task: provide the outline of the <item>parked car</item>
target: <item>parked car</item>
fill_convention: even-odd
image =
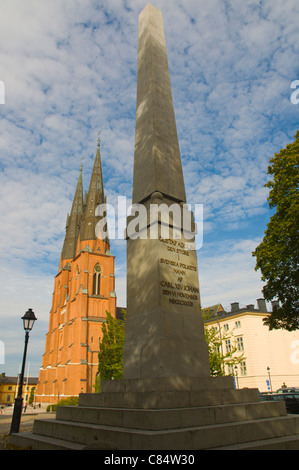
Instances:
[[[259,398],[263,401],[279,401],[284,400],[286,405],[287,413],[292,414],[299,414],[299,391],[297,392],[291,393],[287,392],[281,393],[261,393]]]
[[[281,388],[276,391],[276,393],[299,393],[299,388],[293,387],[289,388],[288,387],[284,388]]]

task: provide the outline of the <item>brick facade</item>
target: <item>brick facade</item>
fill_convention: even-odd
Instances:
[[[71,212],[67,219],[66,234],[57,275],[55,277],[48,332],[46,338],[45,351],[39,375],[39,382],[37,388],[36,401],[43,403],[55,403],[61,398],[77,395],[82,392],[93,392],[98,365],[99,340],[102,334],[101,327],[108,310],[115,318],[116,314],[116,304],[114,266],[114,258],[110,252],[109,241],[107,237],[97,238],[95,234],[95,227],[99,217],[95,216],[95,207],[105,200],[104,196],[99,145],[87,196],[83,203],[82,173],[81,169]]]

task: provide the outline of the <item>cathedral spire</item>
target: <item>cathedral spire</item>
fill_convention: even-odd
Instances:
[[[84,217],[82,222],[81,227],[80,237],[81,241],[88,240],[96,240],[96,235],[95,231],[96,225],[99,219],[96,215],[96,209],[99,204],[105,203],[103,180],[102,171],[100,151],[100,136],[97,143],[97,150],[96,154],[92,173],[88,192],[86,196],[86,203],[84,209]]]
[[[80,171],[71,211],[71,213],[67,215],[66,231],[61,257],[62,260],[73,259],[75,255],[77,241],[80,229],[80,224],[83,212],[83,194],[82,171],[82,163],[81,161]]]

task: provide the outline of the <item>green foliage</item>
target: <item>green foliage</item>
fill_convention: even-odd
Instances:
[[[274,178],[264,185],[270,189],[268,200],[270,209],[276,208],[276,212],[270,219],[263,240],[253,253],[256,258],[256,270],[261,269],[262,280],[267,283],[262,290],[266,300],[279,299],[280,307],[274,307],[273,312],[263,321],[272,329],[284,328],[291,331],[299,328],[299,215],[299,130],[295,136],[296,140],[271,158],[268,173]]]
[[[48,406],[46,410],[48,412],[53,411],[51,412],[55,412],[58,406],[77,406],[78,404],[79,397],[77,396],[72,396],[67,398],[59,400],[60,401],[56,404],[54,404],[48,405]]]
[[[221,326],[217,328],[205,325],[204,332],[205,330],[205,339],[208,347],[210,374],[212,376],[221,376],[226,375],[225,370],[225,365],[233,367],[235,365],[240,363],[244,357],[243,353],[236,354],[238,350],[232,331],[226,333]],[[210,311],[204,308],[201,312],[204,322],[212,318],[216,312]],[[230,350],[228,351],[225,345],[225,340],[230,340]]]
[[[95,393],[100,393],[101,391],[101,379],[99,373],[97,373],[95,379],[95,384],[93,386]]]
[[[34,399],[35,388],[33,386],[31,389],[29,398],[28,403],[30,405],[33,403]]]
[[[57,407],[57,404],[51,404],[47,406],[46,411],[47,412],[55,412]]]
[[[125,333],[124,330],[124,324],[125,320],[121,321],[116,319],[108,312],[106,312],[106,320],[102,325],[102,330],[103,336],[100,345],[99,359],[98,376],[96,386],[96,391],[100,390],[99,378],[101,380],[122,379],[123,349]]]
[[[70,396],[72,397],[67,397],[69,398],[59,400],[57,406],[77,406],[78,404],[79,397],[77,396]]]

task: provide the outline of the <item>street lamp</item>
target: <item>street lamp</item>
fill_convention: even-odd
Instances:
[[[269,378],[269,382],[271,391],[272,393],[272,385],[270,373],[270,368],[268,365],[267,369]]]
[[[238,390],[239,388],[238,373],[238,368],[236,364],[234,367],[235,371],[236,382],[237,388]]]
[[[30,307],[22,318],[23,322],[23,326],[25,331],[25,341],[21,374],[17,398],[16,396],[15,401],[13,415],[11,425],[10,434],[19,432],[20,423],[22,410],[23,401],[22,392],[24,376],[25,367],[27,351],[27,347],[29,338],[29,332],[32,330],[34,323],[37,319],[32,309]]]

